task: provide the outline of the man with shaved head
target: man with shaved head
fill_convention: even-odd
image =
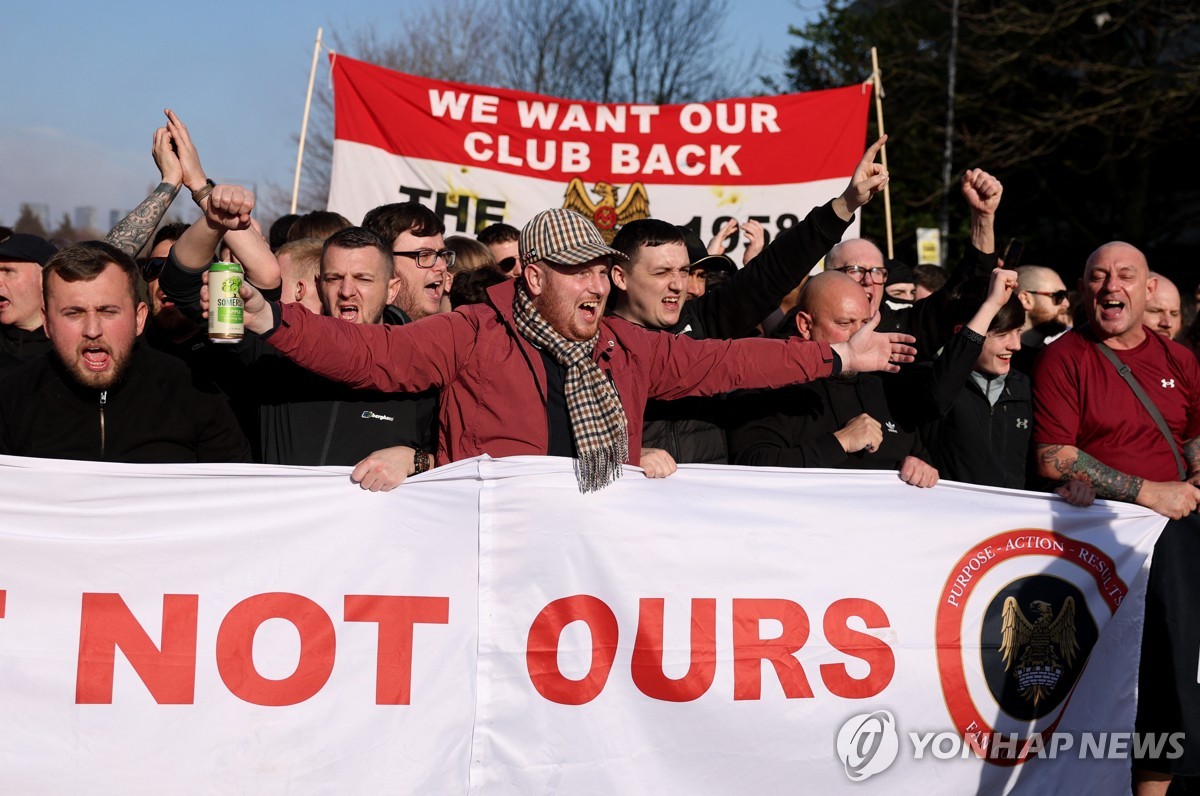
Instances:
[[[871,373],[835,377],[756,396],[746,401],[749,420],[730,433],[730,450],[735,463],[748,465],[888,470],[897,470],[903,481],[918,487],[930,487],[937,483],[938,472],[922,458],[925,452],[907,412],[880,378]],[[810,279],[803,291],[794,317],[796,334],[804,339],[832,344],[846,341],[873,317],[871,302],[859,282],[842,273],[828,271]]]
[[[1182,328],[1181,303],[1181,296],[1177,287],[1172,281],[1161,275],[1152,272],[1150,276],[1154,289],[1146,304],[1144,324],[1157,333],[1171,340],[1177,340]]]
[[[1045,349],[1034,372],[1035,444],[1040,475],[1055,481],[1079,480],[1091,486],[1099,497],[1136,503],[1183,523],[1168,523],[1156,546],[1147,594],[1137,729],[1142,732],[1185,732],[1184,755],[1176,760],[1140,760],[1135,775],[1137,793],[1165,793],[1172,774],[1200,774],[1200,690],[1196,682],[1196,650],[1200,648],[1200,625],[1190,607],[1200,597],[1192,571],[1200,560],[1200,526],[1193,513],[1200,504],[1200,369],[1191,351],[1144,326],[1144,312],[1155,288],[1145,256],[1131,244],[1111,241],[1090,255],[1079,284],[1088,325],[1072,329]],[[1163,429],[1118,368],[1123,366],[1160,415]]]

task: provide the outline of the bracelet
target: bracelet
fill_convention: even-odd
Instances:
[[[417,449],[414,454],[414,475],[423,473],[429,470],[431,466],[431,454],[425,451]]]
[[[209,196],[215,187],[215,184],[212,179],[206,179],[206,184],[200,188],[191,192],[192,200],[199,206],[203,199]]]

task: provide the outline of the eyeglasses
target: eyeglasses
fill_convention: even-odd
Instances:
[[[393,255],[413,258],[419,268],[428,269],[433,267],[437,259],[441,258],[448,269],[453,267],[456,259],[456,251],[445,249],[439,251],[431,249],[423,249],[414,251],[392,251]]]
[[[157,279],[160,275],[167,261],[166,257],[154,257],[146,260],[140,263],[140,268],[143,279],[147,282]]]
[[[1068,299],[1068,290],[1059,290],[1051,292],[1037,291],[1026,291],[1032,294],[1050,297],[1053,303],[1057,305],[1066,302]]]
[[[863,283],[865,275],[869,274],[874,284],[884,284],[888,278],[889,272],[887,268],[881,267],[876,267],[868,268],[856,265],[849,265],[834,270],[844,273],[858,281]]]

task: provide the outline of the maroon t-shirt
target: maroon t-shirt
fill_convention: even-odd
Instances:
[[[1179,481],[1177,466],[1170,448],[1154,421],[1113,365],[1096,348],[1094,338],[1086,331],[1072,330],[1044,350],[1034,369],[1033,388],[1035,417],[1033,442],[1038,445],[1073,445],[1112,468],[1151,481]],[[1200,368],[1194,355],[1185,348],[1145,328],[1146,340],[1131,350],[1114,351],[1161,412],[1182,453],[1184,443],[1200,435]]]

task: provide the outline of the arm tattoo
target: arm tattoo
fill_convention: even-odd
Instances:
[[[105,238],[106,242],[120,249],[132,257],[145,246],[178,192],[178,187],[162,181],[143,202],[116,225]]]
[[[1190,476],[1200,475],[1200,436],[1185,442],[1182,453],[1187,466],[1187,475]]]
[[[1066,446],[1057,445],[1043,447],[1040,453],[1041,460],[1045,463],[1050,464],[1058,474],[1061,481],[1079,480],[1090,485],[1100,498],[1120,500],[1126,502],[1134,502],[1143,484],[1144,479],[1121,472],[1102,463],[1081,450],[1077,450],[1075,458],[1070,459],[1060,455]]]

